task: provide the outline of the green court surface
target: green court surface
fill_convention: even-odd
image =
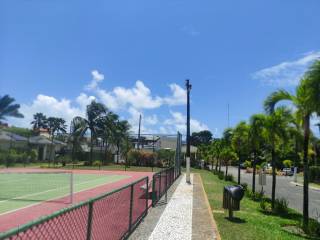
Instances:
[[[93,188],[102,185],[118,181],[128,177],[129,176],[117,175],[89,174],[73,174],[73,178],[71,173],[0,173],[0,214],[1,214],[32,205],[37,204],[40,202],[50,200],[65,203],[70,203],[71,199],[70,195],[71,191],[71,183],[73,180],[73,193],[75,193]]]

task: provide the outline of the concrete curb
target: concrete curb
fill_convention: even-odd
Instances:
[[[303,184],[294,182],[290,182],[291,184],[301,187],[303,187]],[[316,187],[309,186],[309,189],[316,190],[314,191],[319,191],[320,193],[320,188],[316,188]]]
[[[216,236],[216,240],[221,240],[221,238],[220,234],[218,230],[218,228],[213,215],[212,210],[210,206],[209,201],[207,197],[207,195],[205,191],[202,179],[200,174],[199,173],[199,177],[203,192],[205,197],[205,201],[207,206],[208,212],[209,210],[209,214],[211,217],[211,223],[212,225]]]

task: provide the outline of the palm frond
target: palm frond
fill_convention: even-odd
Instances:
[[[271,114],[274,112],[276,104],[281,101],[284,100],[294,101],[294,96],[293,96],[288,92],[286,90],[280,89],[270,94],[264,102],[264,108],[266,112],[266,113]]]

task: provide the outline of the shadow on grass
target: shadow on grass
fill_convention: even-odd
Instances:
[[[293,212],[291,212],[284,214],[275,213],[271,211],[267,211],[259,210],[262,214],[269,216],[279,217],[282,218],[292,220],[300,221],[302,218],[301,214]]]
[[[233,223],[242,224],[246,223],[246,220],[235,217],[231,218],[227,217],[225,217],[225,219]]]

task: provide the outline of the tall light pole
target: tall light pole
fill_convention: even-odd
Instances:
[[[187,133],[186,138],[187,142],[186,151],[186,181],[187,183],[191,183],[190,178],[190,93],[192,86],[189,82],[189,80],[186,80],[187,99]]]

